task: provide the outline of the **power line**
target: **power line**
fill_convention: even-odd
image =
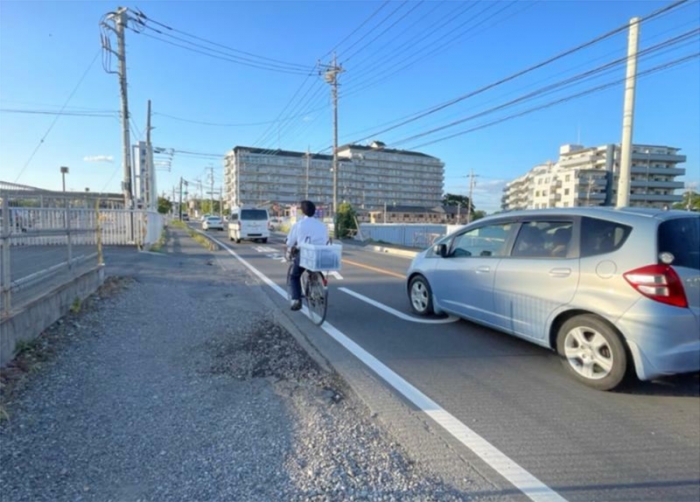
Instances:
[[[292,70],[280,69],[270,66],[264,66],[256,64],[244,62],[231,56],[218,55],[205,51],[221,52],[211,49],[199,50],[193,47],[173,42],[160,37],[151,35],[147,33],[136,30],[129,26],[129,29],[135,33],[161,42],[172,46],[179,47],[192,52],[208,56],[215,59],[265,70],[297,75],[305,75],[311,70]]]
[[[361,52],[385,34],[400,22],[414,11],[422,4],[424,0],[419,0],[405,13],[364,45],[348,56],[345,56],[343,59],[346,64],[349,61],[356,55]]]
[[[169,30],[208,44],[225,49],[229,51],[241,54],[280,65],[306,70],[308,71],[310,67],[296,63],[292,63],[264,56],[259,55],[238,49],[233,48],[204,38],[169,26],[154,19],[147,17],[142,11],[130,9],[128,10],[139,19],[142,25],[147,27],[145,23],[150,22]]]
[[[539,69],[563,58],[587,48],[624,31],[628,28],[628,24],[624,24],[620,26],[588,41],[573,47],[543,61],[487,85],[415,114],[395,125],[381,130],[370,135],[352,142],[353,143],[365,141],[371,138],[398,128],[427,116],[431,115],[446,108],[499,86]],[[689,0],[678,0],[672,4],[653,12],[645,17],[641,18],[640,22],[652,19],[661,15],[687,2]]]
[[[578,64],[568,69],[549,76],[517,89],[505,93],[497,97],[485,101],[480,104],[488,104],[521,91],[550,80],[552,78],[561,76],[578,69],[586,66],[591,63],[604,59],[619,52],[617,49],[591,59],[581,64]],[[375,127],[383,127],[399,123],[405,119],[412,117],[415,114],[409,114],[404,116],[382,123],[372,127],[366,127],[346,134],[345,137],[352,137],[366,132],[371,130]],[[669,29],[664,30],[647,38],[648,42],[657,39],[661,36],[683,27],[698,23],[696,19],[675,26]],[[467,110],[476,108],[474,105],[466,110],[451,114],[452,117],[457,116]]]
[[[473,132],[544,109],[591,94],[601,91],[619,84],[625,82],[626,78],[618,79],[578,93],[519,112],[510,115],[475,127],[417,145],[410,147],[414,149],[420,148]],[[665,63],[638,73],[636,78],[639,78],[674,67],[700,57],[700,51],[693,54]]]
[[[450,38],[437,47],[432,47],[449,35],[473,21],[496,5],[496,3],[491,3],[483,10],[475,16],[426,46],[384,68],[384,71],[363,82],[353,84],[359,86],[343,96],[347,97],[356,94],[376,85],[385,82],[391,77],[440,52],[457,43],[466,41],[492,28],[502,22],[532,7],[533,3],[526,4],[514,0],[490,15],[478,21],[472,26]],[[524,4],[522,8],[496,21],[491,25],[473,33],[466,39],[460,40],[474,30],[514,6],[519,3]]]
[[[390,3],[390,0],[385,0],[376,10],[351,32],[320,58],[323,59],[333,53],[336,49],[350,38],[356,33],[385,7]]]
[[[222,123],[206,121],[202,121],[180,117],[160,112],[153,112],[153,116],[159,116],[168,118],[173,120],[200,125],[216,127],[247,127],[272,124],[280,122],[284,122],[298,118],[303,117],[305,114],[296,115],[287,119],[277,120],[273,120],[249,123]],[[319,110],[313,110],[314,112]]]
[[[553,83],[497,106],[473,115],[460,119],[401,140],[392,142],[393,145],[404,143],[454,126],[494,112],[532,99],[539,96],[548,94],[559,89],[578,83],[607,72],[627,62],[629,57],[625,56],[609,62],[603,65],[568,78],[558,82]],[[641,59],[661,50],[688,40],[700,34],[700,28],[697,28],[638,52],[638,57]]]
[[[402,43],[390,53],[382,58],[382,61],[390,59],[393,54],[396,54],[397,50],[411,45],[429,37],[446,25],[454,21],[471,9],[477,4],[473,3],[458,4],[458,7],[448,12],[430,25],[425,25],[430,16],[446,2],[435,2],[433,9],[423,15],[413,23],[408,26],[394,38],[398,41],[404,33],[408,32],[417,24],[422,24],[415,35]],[[378,51],[355,63],[355,66],[360,67],[366,62],[377,57],[382,57],[382,53]],[[367,73],[367,68],[357,72],[353,72],[353,76]]]
[[[45,110],[16,109],[11,108],[0,108],[0,113],[34,114],[45,115],[57,115],[68,116],[85,117],[108,118],[118,115],[119,111],[91,112],[65,111]]]
[[[17,183],[36,154],[61,116],[64,110],[77,91],[97,59],[103,49],[100,47],[93,58],[66,100],[58,114],[54,118],[47,130],[24,165],[13,182]]]

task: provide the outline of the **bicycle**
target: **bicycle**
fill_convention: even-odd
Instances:
[[[301,299],[302,303],[306,305],[310,319],[315,324],[319,326],[324,322],[327,313],[328,297],[327,277],[320,271],[314,271],[306,269],[301,276],[301,288],[302,294]],[[290,283],[291,275],[294,265],[293,253],[290,253],[287,258],[290,263],[288,268],[286,281],[287,289],[287,297],[290,302],[292,300],[292,296]],[[293,251],[298,253],[298,249]]]

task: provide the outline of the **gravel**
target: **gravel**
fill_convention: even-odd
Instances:
[[[171,231],[164,255],[115,254],[111,273],[130,274],[133,278],[114,278],[84,307],[53,326],[14,364],[0,373],[0,404],[10,419],[0,420],[0,498],[4,501],[75,500],[123,501],[176,500],[304,501],[309,500],[470,500],[468,495],[447,484],[425,466],[412,461],[336,374],[321,369],[264,307],[257,284],[239,265],[227,263],[225,275],[217,258],[179,231]]]

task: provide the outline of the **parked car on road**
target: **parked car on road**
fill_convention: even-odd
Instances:
[[[203,221],[202,226],[203,230],[219,230],[223,231],[224,227],[222,218],[215,216],[209,216]]]
[[[640,208],[581,208],[516,211],[481,219],[444,238],[415,257],[407,273],[407,291],[412,308],[417,314],[449,313],[496,329],[557,351],[569,373],[580,382],[601,390],[611,390],[621,383],[629,369],[633,369],[639,379],[648,381],[661,375],[700,371],[700,214]]]

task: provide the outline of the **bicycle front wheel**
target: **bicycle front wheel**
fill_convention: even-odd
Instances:
[[[328,293],[327,287],[323,283],[320,273],[312,273],[309,277],[306,287],[305,296],[310,319],[315,325],[321,325],[326,318]]]

